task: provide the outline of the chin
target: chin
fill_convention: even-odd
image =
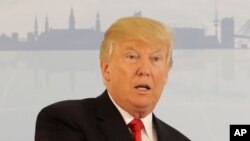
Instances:
[[[151,102],[142,102],[140,103],[138,102],[134,104],[135,107],[141,111],[147,111],[148,109],[152,109],[152,107],[154,107]]]

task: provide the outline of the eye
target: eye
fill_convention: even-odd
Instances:
[[[126,54],[126,58],[130,60],[135,61],[140,57],[137,56],[132,54],[128,54],[127,56]]]
[[[159,62],[162,58],[159,56],[154,56],[150,59],[154,62]]]

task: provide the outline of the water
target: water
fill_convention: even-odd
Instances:
[[[250,90],[249,84],[250,78],[250,50],[236,50],[174,50],[174,65],[169,75],[169,80],[161,99],[155,110],[155,114],[169,124],[175,127],[185,134],[194,141],[225,141],[229,140],[229,124],[250,124],[250,118],[249,110],[250,106],[250,98],[249,94]],[[0,57],[0,140],[13,141],[34,140],[34,130],[36,117],[41,108],[56,101],[67,99],[80,99],[88,97],[96,97],[104,90],[99,69],[98,51],[35,51],[5,52],[1,51]],[[11,135],[15,132],[15,136]]]

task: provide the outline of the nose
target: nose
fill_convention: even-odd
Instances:
[[[141,59],[139,62],[137,71],[137,75],[141,77],[149,77],[151,74],[150,63],[149,59]]]

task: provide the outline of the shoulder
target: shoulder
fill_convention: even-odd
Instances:
[[[61,118],[66,120],[69,119],[76,118],[80,116],[85,116],[90,115],[90,113],[95,111],[96,99],[94,98],[87,98],[89,99],[75,100],[70,100],[57,102],[48,106],[47,106],[40,111],[38,115],[38,118]]]
[[[155,117],[154,116],[155,129],[156,127],[157,134],[160,139],[158,140],[163,140],[167,138],[168,139],[178,141],[190,141],[190,139],[189,139],[184,135],[180,132],[171,126],[159,119]]]
[[[73,110],[81,109],[89,107],[94,106],[96,98],[86,98],[88,99],[74,100],[70,100],[60,101],[47,106],[46,107],[42,109],[42,111],[45,110],[45,111],[48,110],[70,110],[70,112],[73,108],[77,108]]]

